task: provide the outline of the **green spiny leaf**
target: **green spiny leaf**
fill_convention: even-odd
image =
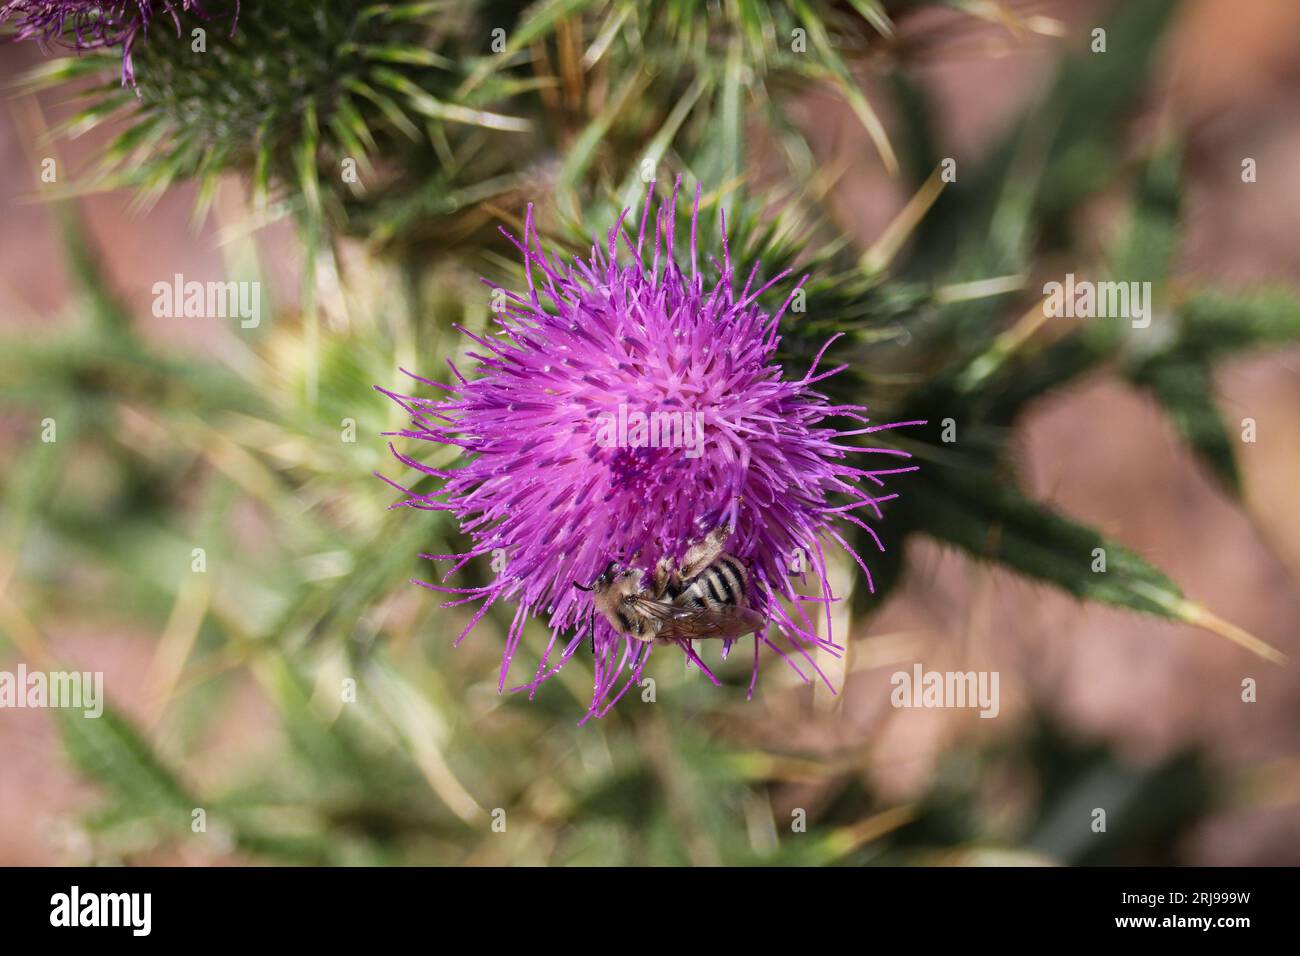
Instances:
[[[1143,363],[1129,373],[1133,381],[1149,388],[1169,415],[1179,432],[1210,470],[1234,493],[1240,493],[1240,479],[1232,449],[1232,444],[1214,401],[1214,384],[1208,367],[1196,359],[1174,354],[1165,354]]]
[[[1078,523],[1030,499],[1011,484],[977,471],[949,467],[924,469],[913,477],[903,502],[910,526],[979,557],[997,562],[1031,578],[1046,581],[1078,597],[1207,628],[1276,663],[1285,659],[1276,650],[1186,599],[1171,580],[1143,558],[1093,529]],[[1104,555],[1105,571],[1093,570],[1095,562]]]
[[[60,708],[56,711],[62,740],[69,757],[78,769],[107,786],[122,803],[168,819],[176,826],[188,825],[192,808],[201,805],[128,720],[114,708],[106,705],[98,718],[85,717],[81,711]]]

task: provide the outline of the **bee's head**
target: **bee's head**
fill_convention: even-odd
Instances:
[[[600,575],[589,586],[575,582],[574,587],[582,591],[595,592],[597,597],[634,592],[640,588],[640,583],[643,573],[638,569],[620,568],[616,561],[611,561]]]
[[[592,611],[603,616],[616,631],[624,632],[629,626],[626,610],[628,602],[642,590],[643,572],[638,569],[622,567],[611,561],[600,575],[589,585],[584,586],[575,582],[575,589],[592,592]]]

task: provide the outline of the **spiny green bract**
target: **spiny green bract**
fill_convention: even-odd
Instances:
[[[869,103],[850,74],[849,62],[892,35],[892,26],[876,0],[861,0],[852,10],[819,0],[778,5],[740,0],[720,6],[685,0],[643,9],[630,2],[427,2],[362,6],[285,0],[242,6],[233,35],[216,7],[177,14],[181,30],[154,28],[134,52],[134,89],[107,82],[89,92],[90,106],[67,126],[81,133],[112,115],[129,126],[104,155],[99,185],[137,185],[148,202],[177,180],[200,179],[200,211],[210,202],[218,174],[234,169],[251,175],[258,200],[284,200],[272,210],[375,240],[432,243],[442,252],[492,241],[491,205],[508,208],[521,196],[555,193],[557,206],[575,219],[595,200],[622,209],[643,185],[648,170],[676,154],[710,182],[733,182],[744,167],[744,120],[756,110],[785,127],[784,103],[800,85],[829,82],[851,105],[890,168],[895,155]],[[104,56],[82,56],[41,71],[42,83],[106,73]],[[801,144],[788,159],[807,170],[812,160]]]
[[[501,83],[487,83],[452,106],[450,98],[465,76],[454,56],[463,57],[476,15],[473,9],[448,4],[379,5],[363,9],[303,0],[284,0],[271,4],[245,4],[233,35],[202,18],[183,13],[180,33],[154,29],[135,53],[136,89],[124,91],[107,85],[90,93],[94,103],[70,124],[82,130],[123,109],[129,126],[106,152],[100,174],[106,183],[134,183],[155,196],[174,181],[198,177],[208,198],[217,175],[233,168],[252,173],[255,196],[264,201],[275,194],[308,218],[341,217],[344,198],[362,193],[364,182],[379,190],[411,166],[410,151],[429,153],[431,140],[451,147],[461,133],[444,127],[469,126],[517,135],[529,128],[526,121],[477,108],[480,102],[505,98]],[[99,70],[102,62],[87,58],[64,63],[45,77],[56,80]]]

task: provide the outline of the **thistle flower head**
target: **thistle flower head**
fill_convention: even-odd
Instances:
[[[190,11],[207,18],[199,0],[8,0],[0,6],[0,22],[12,20],[17,24],[16,39],[36,37],[43,44],[58,44],[77,51],[122,47],[122,85],[135,85],[132,50],[139,37],[147,31],[154,19],[161,15],[169,18],[180,35],[181,29],[179,12]],[[237,19],[239,0],[235,0],[235,14]]]
[[[532,692],[589,643],[595,652],[594,693],[587,717],[602,716],[639,678],[654,646],[621,634],[593,610],[592,595],[574,587],[596,579],[611,563],[651,571],[663,555],[679,561],[689,545],[720,525],[731,529],[725,550],[747,564],[751,605],[768,623],[754,639],[751,696],[763,646],[785,659],[807,681],[820,672],[813,653],[842,651],[831,635],[827,545],[847,549],[871,583],[870,570],[845,539],[846,524],[859,526],[882,547],[862,515],[895,495],[875,494],[885,476],[915,469],[898,463],[898,449],[858,447],[845,439],[894,426],[866,424],[863,407],[832,404],[815,386],[841,369],[817,371],[825,346],[806,374],[790,376],[776,360],[781,319],[804,282],[798,282],[772,314],[759,306],[759,297],[789,277],[788,270],[760,284],[757,265],[742,282],[733,270],[722,222],[723,262],[711,262],[712,283],[698,261],[698,191],[684,267],[675,260],[676,189],[651,223],[649,196],[634,240],[621,221],[586,259],[563,264],[543,251],[529,211],[520,248],[528,286],[523,295],[501,291],[493,332],[474,336],[476,369],[469,377],[452,365],[452,385],[410,376],[439,391],[437,398],[418,398],[381,389],[411,413],[410,425],[395,435],[460,448],[465,462],[452,470],[435,469],[393,449],[400,462],[439,479],[440,489],[423,495],[390,482],[408,495],[398,506],[451,512],[472,543],[464,553],[422,557],[452,563],[439,582],[415,582],[454,596],[445,606],[478,604],[459,644],[494,603],[514,603],[498,685],[503,690],[529,617],[542,617],[550,640],[521,689]],[[446,582],[470,561],[506,557],[495,580],[482,587],[451,587]],[[860,452],[896,456],[882,469],[861,468],[851,457]],[[719,683],[689,641],[677,641],[689,661]]]

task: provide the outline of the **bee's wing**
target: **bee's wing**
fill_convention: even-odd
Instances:
[[[665,602],[646,599],[636,601],[636,608],[643,613],[662,622],[657,637],[664,639],[733,638],[746,635],[762,628],[765,621],[764,616],[751,608],[739,606],[716,608],[685,608]]]

